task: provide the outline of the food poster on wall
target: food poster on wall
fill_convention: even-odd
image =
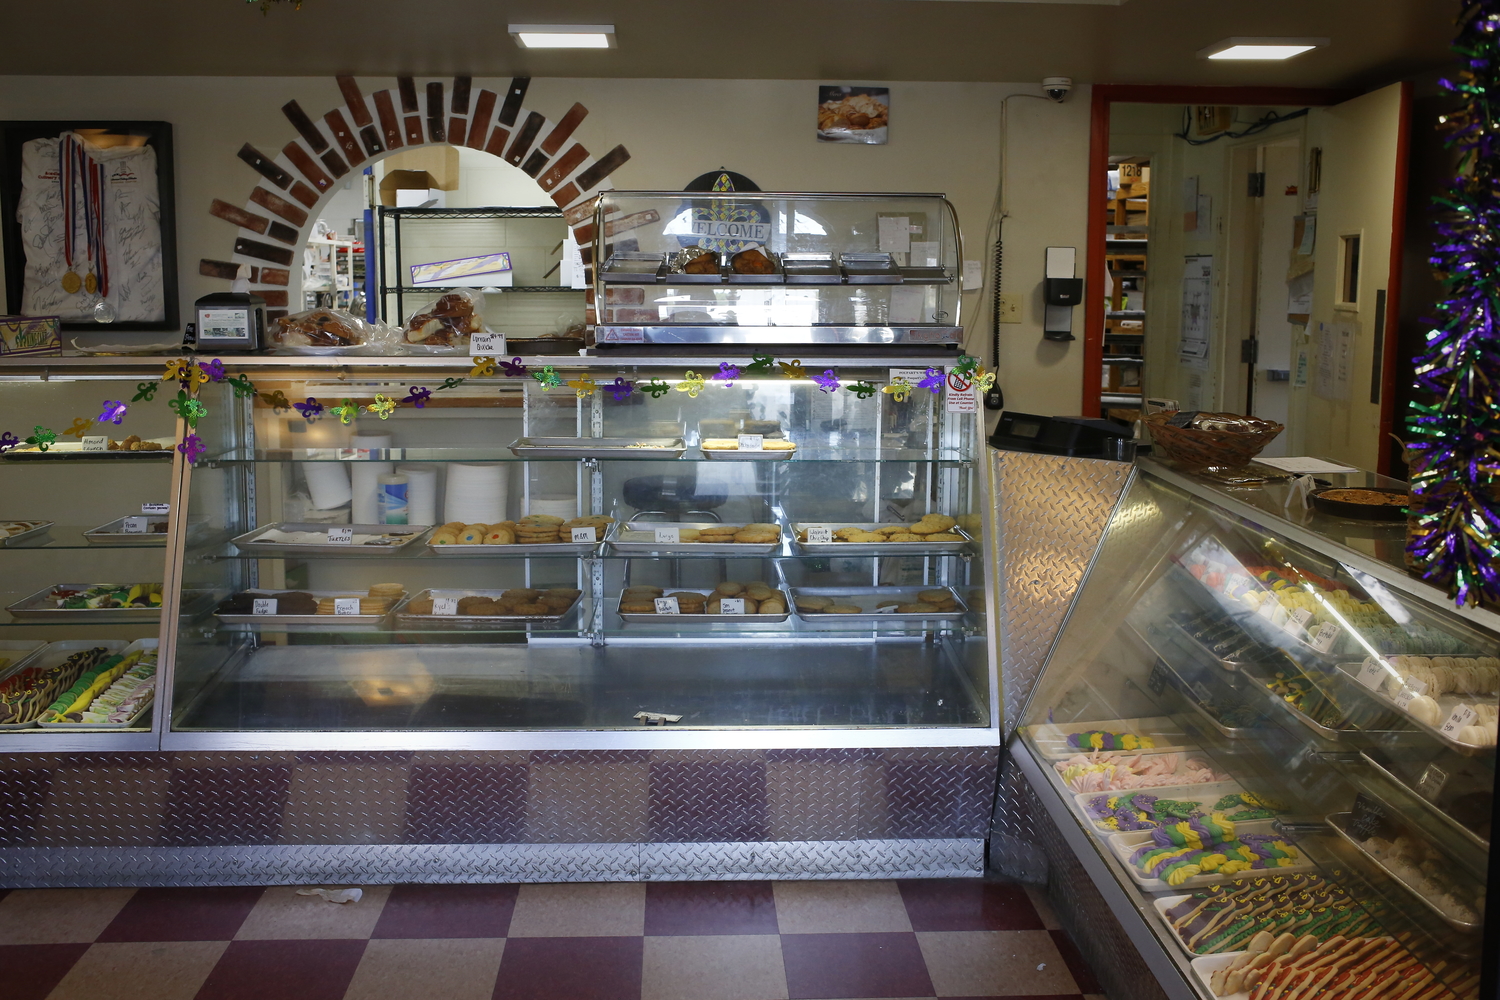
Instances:
[[[1211,316],[1211,294],[1213,259],[1212,255],[1186,256],[1184,268],[1179,352],[1179,363],[1187,367],[1202,370],[1208,369]]]
[[[817,139],[824,142],[887,144],[890,113],[890,90],[884,87],[839,85],[826,85],[818,87]]]

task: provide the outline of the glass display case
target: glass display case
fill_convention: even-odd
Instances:
[[[593,229],[594,289],[598,317],[597,344],[743,344],[958,345],[962,338],[960,307],[961,236],[952,204],[938,194],[845,194],[605,191],[599,198]]]
[[[1444,594],[1410,577],[1400,563],[1404,522],[1347,520],[1286,505],[1285,486],[1225,487],[1145,459],[1128,486],[1023,715],[1017,747],[1050,811],[1082,830],[1090,862],[1151,936],[1197,995],[1221,998],[1316,996],[1469,997],[1479,992],[1494,791],[1500,621],[1491,611],[1455,610]]]

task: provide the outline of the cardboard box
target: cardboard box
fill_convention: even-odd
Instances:
[[[59,317],[29,317],[7,316],[0,318],[0,355],[61,354],[60,323]]]
[[[396,208],[400,203],[395,193],[399,190],[411,190],[447,192],[458,190],[460,182],[460,165],[458,148],[448,145],[423,147],[394,154],[383,161],[385,171],[379,186],[380,204]],[[430,199],[432,195],[428,192],[417,204]]]

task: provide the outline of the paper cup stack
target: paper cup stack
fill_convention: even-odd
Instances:
[[[396,470],[408,478],[408,523],[421,525],[438,524],[437,511],[438,469],[433,465],[402,465]]]
[[[568,520],[578,516],[577,498],[573,495],[541,494],[533,494],[529,501],[526,514],[552,515]]]
[[[490,524],[505,520],[507,493],[505,465],[497,463],[448,463],[443,521]]]
[[[302,462],[301,467],[308,486],[309,494],[313,508],[325,510],[334,509],[349,503],[351,496],[350,476],[347,465],[336,462]]]

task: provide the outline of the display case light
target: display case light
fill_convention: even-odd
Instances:
[[[523,47],[535,49],[548,48],[570,48],[599,49],[615,47],[615,29],[613,25],[510,24],[507,31]]]
[[[1316,48],[1327,46],[1330,42],[1329,38],[1245,37],[1236,36],[1221,41],[1198,51],[1197,57],[1216,60],[1284,60]]]

